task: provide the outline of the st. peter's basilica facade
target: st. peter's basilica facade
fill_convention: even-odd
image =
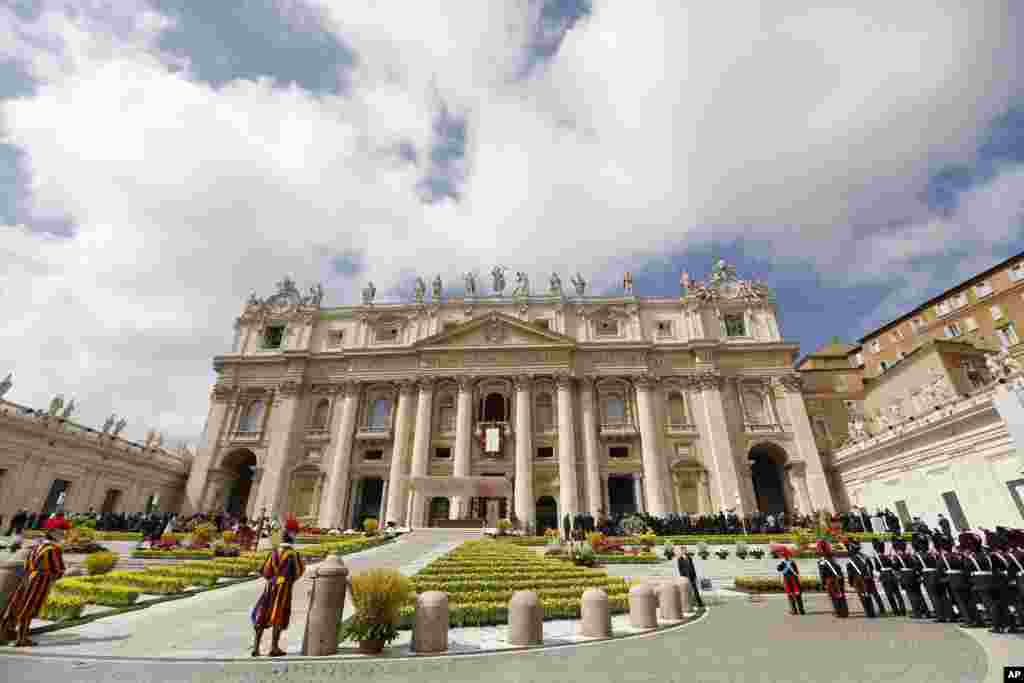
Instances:
[[[739,279],[732,267],[720,260],[704,282],[682,275],[678,297],[637,297],[627,273],[620,296],[592,296],[578,273],[565,289],[554,274],[539,295],[521,272],[506,292],[504,268],[491,271],[489,292],[469,273],[459,295],[448,296],[439,277],[430,284],[419,278],[409,302],[377,303],[372,283],[364,291],[361,305],[323,308],[319,286],[302,295],[287,277],[269,299],[251,298],[237,322],[235,348],[213,360],[219,377],[212,391],[206,436],[187,479],[185,512],[222,510],[251,516],[293,514],[323,527],[350,528],[369,515],[404,526],[425,526],[446,519],[517,519],[535,529],[552,525],[566,513],[612,514],[637,510],[656,515],[717,512],[721,509],[801,512],[835,509],[793,364],[798,347],[781,338],[772,293],[763,284]]]

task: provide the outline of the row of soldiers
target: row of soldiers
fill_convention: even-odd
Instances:
[[[1024,627],[1024,531],[997,527],[995,533],[987,530],[962,532],[956,545],[950,535],[937,532],[913,534],[909,549],[905,540],[893,537],[887,553],[884,541],[872,541],[876,555],[865,556],[858,541],[848,540],[849,558],[844,571],[826,540],[818,542],[818,574],[831,599],[836,617],[848,617],[844,580],[848,580],[857,594],[867,617],[885,616],[887,612],[878,587],[884,592],[889,609],[895,615],[906,616],[909,608],[911,619],[931,619],[940,623],[957,623],[966,628],[990,627],[992,633],[1016,632]]]

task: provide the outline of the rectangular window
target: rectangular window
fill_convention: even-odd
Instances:
[[[996,330],[996,334],[1002,348],[1006,349],[1019,343],[1019,339],[1013,323],[1009,323]]]
[[[898,342],[904,340],[904,334],[901,328],[895,328],[891,334],[894,341]]]
[[[533,324],[538,328],[545,330],[550,330],[550,321],[547,319],[536,319]]]
[[[382,460],[383,451],[381,450],[367,450],[364,454],[364,460]]]
[[[974,286],[975,295],[980,298],[987,296],[993,292],[992,288],[988,280],[983,280],[985,281],[980,282]]]
[[[940,317],[945,315],[949,313],[951,309],[949,301],[943,301],[935,306],[936,315]]]
[[[451,459],[452,449],[449,447],[439,447],[435,449],[435,458],[442,459]]]
[[[342,347],[344,340],[344,330],[328,330],[327,345],[328,349],[336,349]]]
[[[263,348],[270,349],[275,349],[280,348],[283,341],[285,325],[270,325],[265,328],[263,335]]]
[[[941,494],[950,515],[950,519],[958,532],[966,530],[970,528],[955,491],[949,491]]]
[[[912,521],[912,519],[905,500],[900,500],[895,502],[894,506],[901,523],[903,529],[906,530]]]
[[[963,332],[959,324],[960,323],[949,323],[944,328],[944,333],[947,338],[954,338],[962,336]]]
[[[618,336],[619,332],[618,321],[614,320],[601,320],[596,322],[596,332],[598,336],[610,337],[611,336]]]
[[[863,354],[860,352],[856,353],[853,358],[854,363],[853,367],[860,367],[864,365],[864,361]]]
[[[968,298],[966,292],[962,292],[952,299],[954,309],[962,308],[968,304]]]
[[[746,329],[744,315],[733,315],[727,314],[723,316],[726,335],[728,337],[741,337],[746,336]]]
[[[925,326],[925,320],[921,317],[918,317],[911,319],[910,323],[912,331],[915,335],[921,332]]]
[[[553,458],[554,454],[554,448],[549,446],[545,446],[543,447],[538,447],[537,450],[536,457],[540,459],[548,459]]]
[[[1015,282],[1024,279],[1024,261],[1015,264],[1010,268],[1009,273],[1010,280]]]
[[[609,458],[629,458],[629,447],[625,446],[618,446],[609,448]]]
[[[879,339],[874,339],[871,343],[869,348],[872,352],[877,354],[881,352],[881,344]]]
[[[990,313],[993,320],[999,320],[1003,318],[1003,311],[1000,305],[994,305],[990,307]]]
[[[972,317],[966,317],[963,321],[964,326],[967,332],[972,332],[977,330],[978,326],[976,320]]]
[[[661,338],[670,337],[672,336],[672,322],[667,320],[661,320],[656,322],[656,335]]]

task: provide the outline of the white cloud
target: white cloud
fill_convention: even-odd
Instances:
[[[73,240],[50,240],[18,226],[0,227],[0,255],[14,265],[0,271],[6,317],[0,341],[16,368],[14,399],[42,405],[58,390],[77,396],[86,420],[97,424],[112,410],[126,415],[137,438],[156,420],[176,437],[198,434],[205,414],[210,358],[230,343],[232,322],[249,290],[267,290],[286,271],[305,283],[324,278],[328,304],[356,301],[357,284],[330,275],[330,256],[362,249],[370,277],[384,290],[408,269],[456,281],[459,271],[499,263],[530,270],[534,283],[546,282],[548,269],[581,270],[599,286],[617,281],[624,261],[714,240],[763,240],[777,261],[809,262],[827,277],[856,281],[858,272],[888,276],[914,257],[934,253],[933,243],[970,227],[981,244],[1007,238],[1023,190],[1008,180],[1001,212],[984,202],[999,195],[996,184],[980,189],[964,204],[962,221],[936,222],[915,199],[924,179],[941,163],[968,158],[982,125],[1004,108],[1020,80],[1002,45],[1017,43],[996,5],[905,3],[880,9],[802,11],[794,2],[750,3],[745,11],[712,5],[597,3],[594,14],[567,35],[558,57],[526,81],[517,81],[536,8],[525,3],[443,3],[364,3],[322,2],[331,26],[359,56],[349,97],[323,96],[260,82],[237,82],[216,90],[175,70],[155,46],[164,20],[132,8],[71,19],[53,7],[30,26],[0,13],[0,43],[43,81],[36,95],[3,104],[0,114],[7,140],[26,152],[35,205],[65,211],[78,226]],[[429,153],[433,121],[442,102],[469,121],[464,201],[422,205],[415,191]],[[850,225],[906,220],[901,236],[861,237]],[[417,147],[422,167],[399,163],[393,151],[405,140]]]

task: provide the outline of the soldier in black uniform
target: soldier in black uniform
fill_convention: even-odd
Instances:
[[[991,633],[1002,633],[1003,624],[998,606],[999,588],[995,577],[992,559],[989,553],[982,543],[982,533],[971,533],[975,541],[967,543],[971,549],[964,563],[970,566],[971,572],[969,578],[972,590],[984,605],[987,619],[991,626]]]
[[[844,575],[838,563],[832,555],[831,545],[826,540],[818,540],[817,547],[819,556],[818,567],[819,577],[825,591],[831,597],[834,613],[837,618],[846,618],[849,614],[848,605],[845,594],[844,581]]]
[[[846,542],[849,553],[849,561],[846,566],[847,577],[856,590],[865,613],[868,618],[873,618],[879,615],[885,616],[886,612],[881,597],[878,593],[873,570],[871,565],[861,553],[861,544],[857,541],[849,538]],[[875,610],[875,601],[877,601],[878,611]]]
[[[976,557],[983,553],[988,555],[988,560],[991,570],[991,575],[978,574],[980,586],[988,585],[981,594],[983,602],[989,615],[992,633],[1002,633],[1010,626],[1008,609],[1009,603],[1004,596],[1008,589],[1008,565],[1007,560],[998,550],[998,541],[993,533],[984,529],[985,546],[980,553],[976,553]]]
[[[894,559],[885,553],[885,542],[878,539],[871,541],[876,554],[871,560],[873,568],[878,574],[892,612],[899,616],[906,616],[906,607],[899,586],[894,569]]]
[[[1011,579],[1009,583],[1010,590],[1013,595],[1013,602],[1015,606],[1018,626],[1024,629],[1024,531],[1016,529],[1007,532],[1009,549],[1006,553],[1011,567]]]
[[[1013,633],[1018,632],[1017,623],[1020,617],[1019,605],[1018,578],[1020,571],[1019,563],[1010,553],[1011,548],[1008,530],[1002,527],[996,527],[996,533],[989,539],[992,549],[993,563],[1001,563],[1002,582],[999,605],[999,610],[1003,616],[1006,632]],[[1010,611],[1011,606],[1015,606],[1016,618]]]
[[[924,587],[927,592],[933,608],[935,622],[946,623],[952,621],[952,606],[946,591],[946,585],[941,582],[944,576],[944,566],[939,562],[938,545],[931,549],[927,549],[928,539],[922,535],[922,539],[918,542],[926,549],[917,556],[923,564],[922,573]]]
[[[956,571],[952,554],[953,544],[952,539],[949,535],[937,534],[932,538],[937,550],[936,556],[937,560],[939,589],[945,598],[942,605],[945,610],[940,616],[950,623],[955,623],[961,618],[953,590],[951,579],[957,575],[962,576],[962,569],[952,576],[949,572]]]
[[[895,553],[895,566],[898,570],[899,581],[902,588],[906,591],[912,610],[911,619],[924,619],[932,617],[922,594],[920,572],[921,564],[917,562],[911,554],[906,551],[906,542],[897,536],[892,542]]]

